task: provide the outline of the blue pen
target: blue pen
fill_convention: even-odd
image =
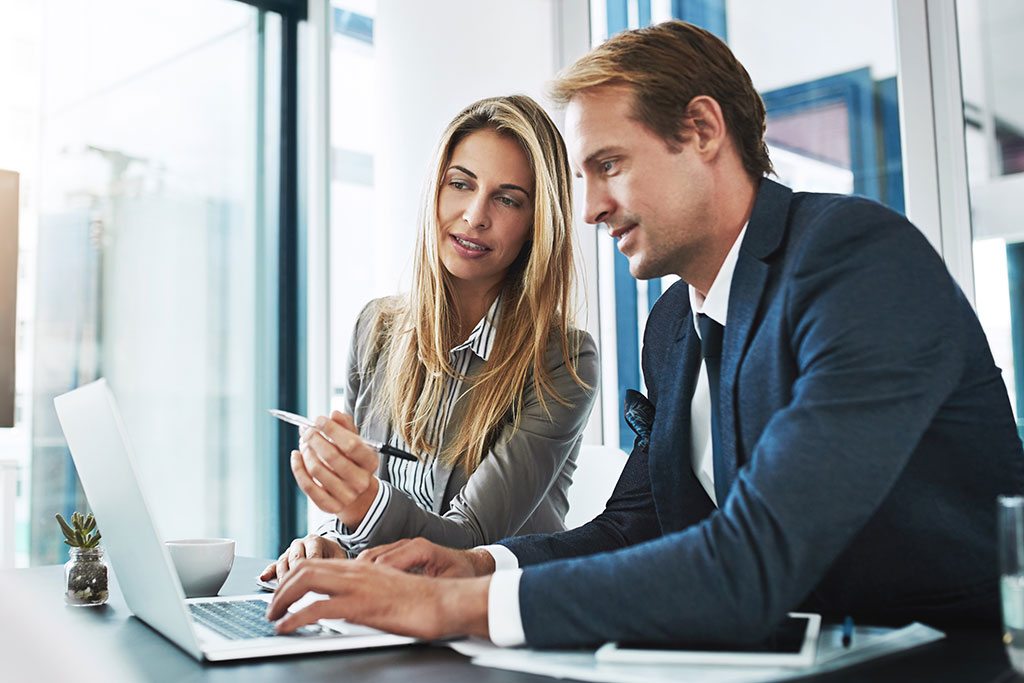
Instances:
[[[845,648],[849,648],[852,643],[852,639],[854,627],[853,617],[847,616],[844,621],[842,629],[842,646]]]

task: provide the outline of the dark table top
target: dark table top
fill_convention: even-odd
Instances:
[[[61,566],[0,571],[0,594],[9,609],[5,633],[0,649],[0,680],[55,680],[67,671],[81,672],[76,681],[92,680],[257,682],[270,681],[394,681],[398,683],[445,681],[521,682],[553,680],[545,677],[473,666],[468,659],[444,646],[425,644],[379,650],[279,657],[224,663],[198,662],[131,615],[114,580],[107,606],[90,608],[73,608],[64,606]],[[947,638],[942,641],[828,674],[800,680],[834,683],[855,681],[1024,682],[1014,676],[1004,653],[999,629],[947,629]],[[254,578],[267,563],[260,559],[238,557],[221,595],[254,593]]]

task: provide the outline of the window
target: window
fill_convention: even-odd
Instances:
[[[964,138],[969,185],[976,307],[994,354],[997,365],[1002,368],[1020,431],[1024,381],[1024,231],[1020,226],[1020,198],[1024,192],[1024,96],[1019,85],[1024,81],[1024,48],[1019,40],[1024,27],[1024,5],[1013,0],[981,0],[957,3],[957,9],[963,94]]]
[[[54,563],[66,557],[53,516],[86,506],[52,406],[53,396],[105,375],[118,397],[155,518],[165,536],[232,536],[241,554],[276,554],[276,428],[265,412],[277,397],[277,248],[278,134],[273,113],[279,106],[279,60],[265,57],[280,47],[282,21],[249,5],[231,0],[51,2],[0,0],[0,48],[4,64],[19,64],[18,70],[5,70],[0,115],[0,166],[21,172],[22,190],[18,414],[16,428],[0,433],[0,460],[15,460],[19,467],[17,564]]]

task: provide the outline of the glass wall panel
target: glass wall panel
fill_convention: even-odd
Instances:
[[[964,138],[967,153],[977,310],[1008,388],[1020,431],[1024,380],[1024,227],[1021,198],[1024,194],[1024,68],[1024,49],[1020,37],[1024,31],[1024,5],[1016,0],[975,0],[957,3],[965,125]]]
[[[0,105],[0,150],[0,166],[19,166],[24,178],[22,232],[25,341],[19,381],[21,440],[14,450],[21,467],[21,562],[52,563],[64,558],[53,516],[86,506],[51,403],[54,396],[101,376],[108,378],[119,400],[151,508],[165,537],[229,536],[237,539],[240,554],[266,554],[272,546],[263,511],[276,502],[268,480],[268,397],[276,371],[263,330],[271,302],[265,301],[265,253],[274,243],[263,235],[263,144],[277,145],[264,126],[261,102],[263,26],[254,7],[230,0],[98,0],[93,2],[0,0],[0,44],[8,48],[2,63],[19,65]]]
[[[372,298],[397,293],[398,274],[411,251],[407,245],[396,245],[394,231],[378,224],[375,206],[377,199],[375,178],[378,146],[378,61],[375,45],[376,0],[332,0],[329,18],[331,40],[330,49],[330,147],[329,170],[330,202],[330,309],[332,409],[343,410],[347,354],[353,326],[360,311]]]

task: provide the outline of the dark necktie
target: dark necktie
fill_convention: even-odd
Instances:
[[[711,432],[712,438],[714,482],[717,505],[723,508],[728,490],[726,455],[722,451],[720,431],[719,400],[719,390],[722,348],[724,333],[724,327],[704,314],[698,314],[698,325],[700,334],[702,354],[708,378],[711,407]]]

